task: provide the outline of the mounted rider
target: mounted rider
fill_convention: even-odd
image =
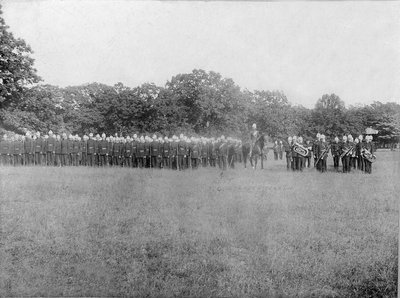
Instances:
[[[252,156],[252,152],[255,145],[258,139],[260,134],[255,123],[253,123],[252,126],[252,128],[250,136],[250,150],[249,154],[250,158]]]

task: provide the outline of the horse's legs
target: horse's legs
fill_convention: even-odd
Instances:
[[[251,166],[254,167],[253,162],[253,156],[250,156],[249,158]]]
[[[256,169],[257,167],[258,157],[259,156],[255,155],[255,164],[253,168]]]
[[[264,158],[263,154],[261,154],[261,169],[263,169],[263,162]]]

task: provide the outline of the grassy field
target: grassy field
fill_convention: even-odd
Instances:
[[[216,169],[203,169],[183,172],[154,170],[78,168],[0,168],[0,296],[212,296],[349,297],[393,297],[397,295],[399,211],[400,152],[378,152],[372,175],[357,173],[344,174],[331,172],[321,174],[312,169],[299,173],[287,172],[282,161],[268,161],[265,170],[243,169],[241,165],[223,173]]]

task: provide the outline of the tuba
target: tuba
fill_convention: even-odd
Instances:
[[[376,161],[376,156],[373,154],[368,150],[364,148],[363,147],[362,153],[362,157],[372,163]]]
[[[293,151],[301,155],[301,156],[306,157],[308,154],[309,153],[308,148],[307,148],[296,142],[293,146]]]

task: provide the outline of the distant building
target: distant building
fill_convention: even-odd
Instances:
[[[372,127],[369,127],[365,129],[365,134],[370,135],[378,134],[378,130],[372,129]]]

